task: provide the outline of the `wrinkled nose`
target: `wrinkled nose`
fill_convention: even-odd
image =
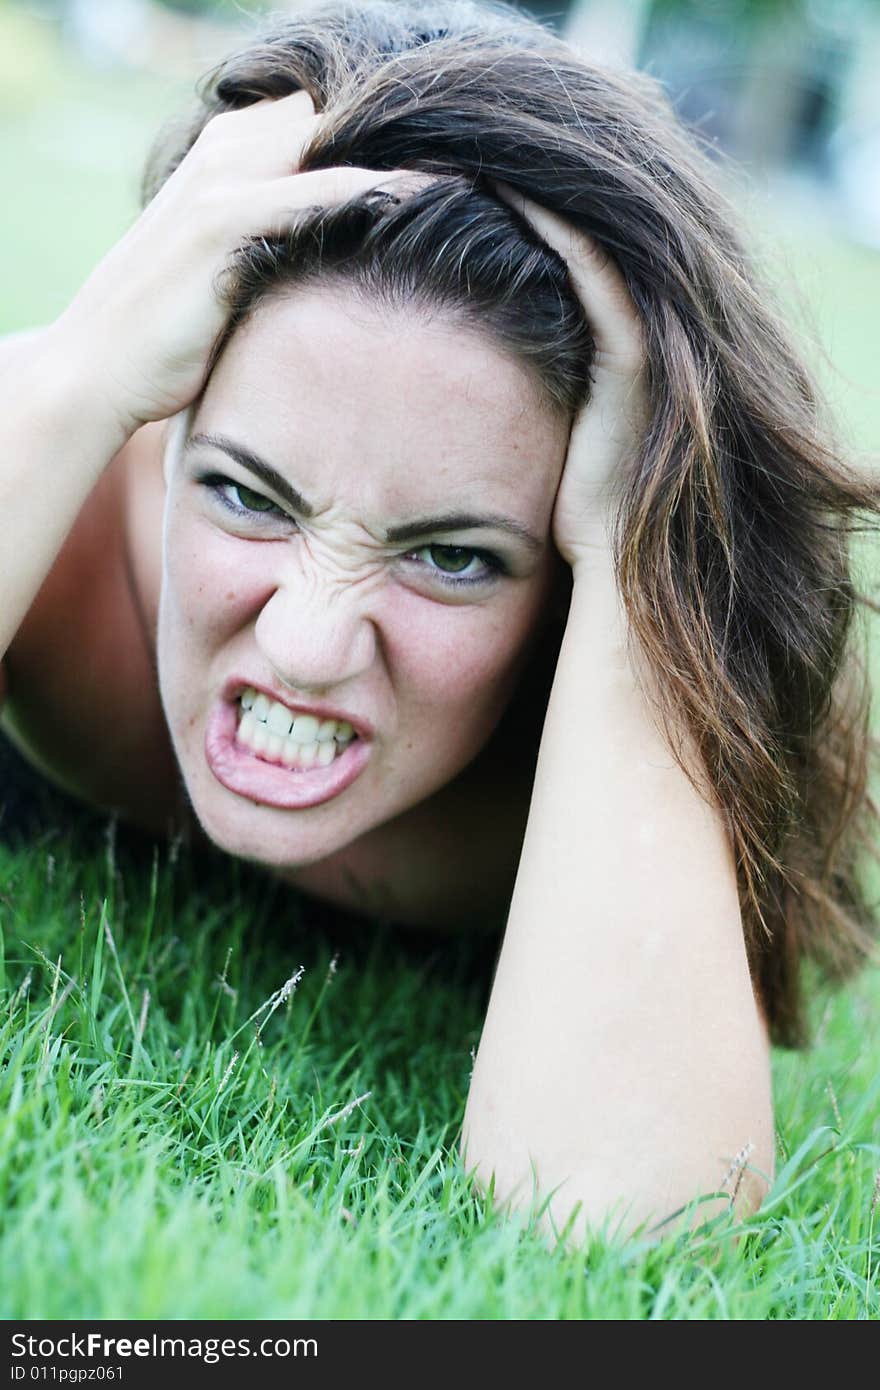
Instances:
[[[346,591],[335,586],[332,593],[309,586],[307,593],[297,586],[283,586],[278,589],[262,609],[255,628],[257,644],[280,682],[304,694],[329,697],[335,690],[368,671],[376,659],[377,637],[373,622],[365,611],[363,601],[353,586]]]

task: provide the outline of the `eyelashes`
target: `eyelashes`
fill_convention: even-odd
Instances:
[[[485,585],[508,572],[501,558],[492,552],[475,548],[433,543],[419,547],[408,553],[407,557],[439,553],[452,558],[454,564],[467,557],[466,570],[475,562],[479,562],[480,568],[476,573],[443,569],[435,563],[417,562],[443,585],[450,588],[480,585]],[[289,514],[260,493],[217,473],[208,473],[195,477],[196,483],[206,489],[217,503],[238,519],[253,522],[258,526],[261,519],[292,521]]]
[[[410,552],[414,555],[440,553],[462,557],[468,557],[468,565],[477,560],[482,567],[478,573],[466,576],[462,571],[446,571],[433,564],[427,566],[431,571],[439,576],[442,582],[453,584],[463,584],[484,583],[495,574],[503,572],[499,560],[489,552],[474,550],[470,548],[436,544],[431,544]]]

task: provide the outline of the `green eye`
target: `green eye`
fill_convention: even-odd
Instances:
[[[220,474],[206,473],[196,477],[194,481],[199,485],[207,489],[208,493],[228,512],[245,521],[257,515],[284,518],[285,514],[278,505],[265,496]]]
[[[460,573],[467,569],[473,560],[475,555],[474,551],[459,547],[434,545],[428,548],[439,569],[449,573]]]
[[[256,512],[263,512],[275,510],[275,504],[264,496],[240,484],[235,484],[235,490],[244,508],[249,511]]]
[[[486,583],[506,572],[502,562],[490,552],[452,545],[432,544],[423,547],[413,554],[424,557],[421,562],[427,573],[448,586]]]

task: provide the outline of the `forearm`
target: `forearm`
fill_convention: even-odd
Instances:
[[[580,1200],[582,1226],[629,1207],[624,1225],[665,1218],[690,1199],[721,1187],[736,1152],[753,1143],[752,1165],[767,1173],[773,1158],[767,1046],[748,975],[732,858],[720,815],[699,796],[677,764],[657,726],[626,651],[626,621],[607,554],[577,581],[546,717],[527,827],[509,918],[473,1076],[464,1125],[465,1160],[485,1182],[494,1169],[497,1194],[529,1202],[533,1164],[542,1196],[563,1183],[550,1208],[559,1226]]]
[[[77,376],[76,363],[64,360],[48,346],[46,333],[34,335],[21,342],[5,344],[0,365],[0,430],[3,444],[0,473],[0,655],[5,653],[59,552],[81,507],[108,464],[127,437],[114,412],[89,394],[86,380]]]

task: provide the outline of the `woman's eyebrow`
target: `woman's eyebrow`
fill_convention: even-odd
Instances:
[[[519,521],[497,514],[446,513],[433,517],[427,517],[386,529],[385,534],[386,541],[397,543],[410,541],[427,535],[461,530],[490,529],[505,531],[519,539],[534,554],[540,554],[545,546],[538,537]],[[206,433],[194,433],[186,443],[186,450],[198,446],[208,446],[224,452],[241,466],[256,475],[290,506],[292,510],[307,518],[314,516],[314,509],[306,500],[283,476],[261,457],[224,436]]]
[[[209,446],[225,453],[241,466],[256,475],[287,503],[290,508],[308,519],[314,515],[314,510],[294,487],[266,461],[251,451],[224,436],[207,433],[193,433],[185,445],[185,452],[196,446]]]
[[[428,518],[422,518],[415,521],[387,529],[385,533],[386,540],[393,542],[407,542],[430,534],[486,528],[508,532],[522,541],[532,553],[538,554],[544,549],[541,540],[520,523],[510,518],[494,514],[480,515],[465,513],[450,513]]]

